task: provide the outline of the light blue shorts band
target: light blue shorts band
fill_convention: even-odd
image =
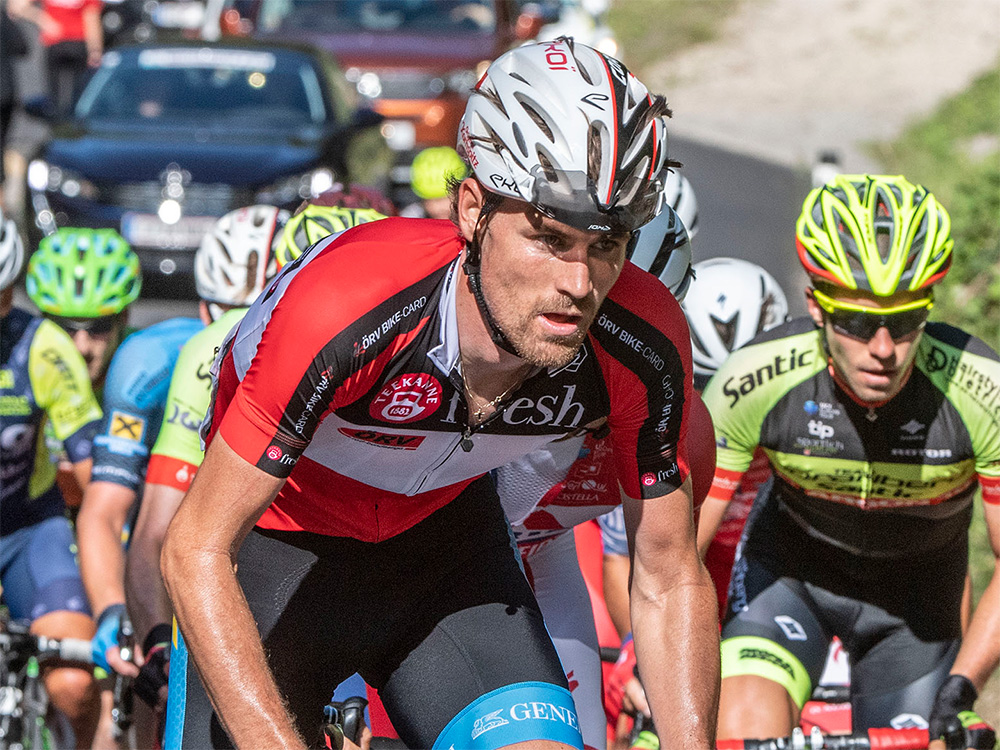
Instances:
[[[491,750],[515,743],[536,740],[550,740],[583,750],[583,742],[573,698],[567,689],[553,684],[541,682],[522,682],[497,689],[480,697],[464,708],[444,729],[433,746],[434,750]]]

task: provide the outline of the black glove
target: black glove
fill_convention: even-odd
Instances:
[[[943,739],[950,750],[973,748],[977,750],[994,750],[996,743],[996,732],[972,710],[979,693],[972,682],[963,675],[951,674],[939,688],[929,719],[929,736],[930,740]]]
[[[171,626],[161,623],[154,627],[146,637],[143,644],[143,653],[145,661],[133,683],[132,689],[138,697],[154,709],[160,701],[160,689],[168,684],[167,669],[169,657]]]

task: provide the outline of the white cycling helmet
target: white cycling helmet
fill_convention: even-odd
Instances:
[[[0,290],[6,289],[14,284],[22,268],[24,257],[23,243],[14,220],[4,216],[2,209],[0,209]]]
[[[726,257],[709,259],[695,264],[693,268],[695,276],[683,305],[691,333],[694,376],[702,385],[718,369],[731,353],[758,335],[784,322],[788,314],[788,304],[784,293],[775,279],[760,266],[740,259]]]
[[[568,38],[520,46],[503,54],[491,64],[470,97],[459,130],[459,145],[478,180],[487,190],[498,195],[526,201],[547,216],[580,229],[631,231],[653,219],[662,205],[661,171],[667,160],[666,118],[670,114],[662,97],[654,96],[617,60]]]
[[[194,272],[198,295],[206,302],[238,307],[249,306],[259,294],[277,270],[272,245],[288,217],[288,212],[269,205],[255,205],[230,211],[219,219],[212,230],[205,235],[195,255]]]
[[[694,239],[698,230],[698,206],[694,190],[687,178],[674,169],[666,169],[664,183],[664,202],[676,211],[684,225],[690,238]]]
[[[670,206],[665,206],[659,215],[634,233],[628,247],[628,257],[634,264],[655,275],[667,286],[678,301],[683,301],[692,279],[692,251],[689,234],[679,216]]]

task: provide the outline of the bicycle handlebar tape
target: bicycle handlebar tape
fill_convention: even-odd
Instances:
[[[68,638],[59,640],[59,658],[66,661],[80,662],[87,664],[92,663],[92,654],[91,652],[92,644],[90,640]]]

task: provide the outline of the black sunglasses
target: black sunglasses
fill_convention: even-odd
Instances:
[[[930,309],[926,307],[907,311],[880,315],[847,310],[823,311],[837,332],[862,341],[870,341],[876,334],[880,328],[885,327],[893,340],[899,340],[913,333],[922,327],[928,319]]]
[[[114,330],[117,320],[117,316],[105,316],[94,318],[73,318],[51,317],[52,321],[65,331],[72,336],[79,331],[85,331],[91,335],[103,335],[110,334]]]

